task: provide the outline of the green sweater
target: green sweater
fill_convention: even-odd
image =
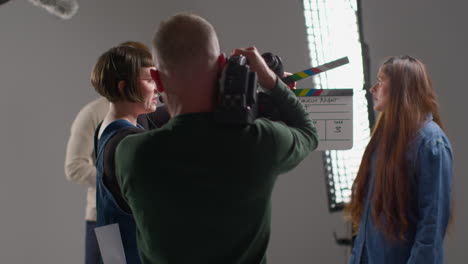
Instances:
[[[215,264],[234,263],[251,264],[266,263],[266,253],[270,232],[270,198],[277,176],[294,168],[318,145],[317,133],[308,114],[292,92],[279,80],[270,93],[273,101],[277,104],[283,122],[275,122],[265,119],[257,119],[252,125],[242,126],[225,125],[214,122],[212,113],[193,113],[180,115],[172,119],[163,128],[140,134],[128,136],[119,144],[116,154],[116,173],[123,195],[131,207],[137,226],[137,239],[142,263],[167,264]]]

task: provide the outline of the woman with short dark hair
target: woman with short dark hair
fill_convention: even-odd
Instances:
[[[118,224],[121,235],[127,263],[140,263],[139,255],[136,240],[136,226],[130,209],[123,197],[115,175],[115,165],[114,157],[117,146],[123,138],[129,135],[146,131],[136,120],[140,114],[153,113],[156,109],[157,99],[156,86],[150,72],[154,67],[151,54],[144,44],[135,45],[126,44],[112,48],[100,56],[92,71],[91,82],[98,93],[105,97],[110,103],[109,110],[103,121],[96,130],[95,137],[95,151],[97,155],[96,164],[97,169],[96,190],[97,226],[113,224]]]

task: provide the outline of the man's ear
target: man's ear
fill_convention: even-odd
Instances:
[[[226,57],[224,53],[221,53],[218,58],[218,62],[219,70],[221,73],[224,68],[226,61]]]
[[[154,69],[150,69],[150,73],[152,78],[155,82],[156,84],[156,88],[159,93],[161,93],[165,91],[165,90],[161,81],[160,75],[159,71]]]

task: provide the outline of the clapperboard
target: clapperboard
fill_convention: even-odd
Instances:
[[[330,150],[344,150],[351,149],[353,145],[353,89],[295,89],[294,92],[309,114],[317,129],[320,141],[317,151]]]

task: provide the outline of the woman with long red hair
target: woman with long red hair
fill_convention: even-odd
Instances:
[[[356,178],[352,187],[351,200],[346,209],[357,233],[351,257],[350,264],[370,263],[386,264],[411,263],[443,263],[443,241],[451,214],[452,180],[453,157],[451,145],[443,130],[437,101],[426,66],[420,61],[410,56],[390,57],[379,69],[377,84],[370,89],[374,102],[374,110],[381,112],[372,133],[371,139],[366,149]]]

